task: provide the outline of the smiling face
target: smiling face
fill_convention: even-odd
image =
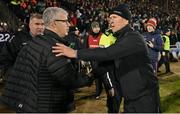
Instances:
[[[147,26],[147,31],[150,32],[151,32],[155,31],[154,27],[150,25]]]
[[[120,16],[115,14],[111,14],[109,20],[110,18],[109,22],[111,29],[112,27],[112,32],[114,33],[120,30],[125,26],[128,24],[128,20],[125,19]]]

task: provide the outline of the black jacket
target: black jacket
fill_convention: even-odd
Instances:
[[[114,61],[115,69],[116,74],[115,75],[116,80],[120,85],[125,100],[133,100],[138,98],[147,93],[147,88],[151,88],[158,85],[157,79],[154,75],[149,56],[148,49],[145,42],[143,38],[139,33],[135,32],[131,29],[129,25],[127,25],[122,29],[114,34],[117,39],[116,43],[107,48],[87,49],[78,50],[77,55],[78,59],[89,60],[96,60],[101,61],[112,60]]]
[[[69,34],[63,39],[66,40],[69,46],[70,47],[74,49],[77,49],[78,50],[82,48],[82,45],[79,39],[78,40],[78,36],[73,32],[69,32]],[[72,61],[74,64],[76,68],[76,69],[80,71],[79,62],[77,59],[72,59]]]
[[[69,44],[71,48],[79,50],[79,49],[83,48],[81,43],[78,37],[75,33],[71,32],[69,32],[69,33],[65,38],[65,39]]]
[[[23,31],[18,31],[13,37],[9,39],[3,47],[3,48],[0,54],[0,67],[4,69],[5,71],[6,73],[6,71],[11,69],[14,63],[19,52],[23,46],[27,44],[27,42],[31,40],[32,38],[32,37],[28,31],[26,30],[21,30]]]
[[[68,104],[73,101],[69,101],[72,94],[71,89],[91,84],[91,79],[87,76],[79,73],[75,70],[71,62],[71,60],[65,57],[56,57],[52,52],[52,47],[57,42],[65,44],[66,42],[55,33],[46,29],[43,36],[38,36],[32,39],[27,45],[23,47],[19,53],[11,73],[9,75],[6,84],[2,93],[1,101],[5,103],[14,109],[18,112],[68,112]]]

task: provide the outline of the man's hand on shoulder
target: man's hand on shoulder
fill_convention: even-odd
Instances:
[[[56,57],[61,56],[65,56],[71,58],[77,58],[77,50],[75,50],[71,48],[64,45],[65,44],[56,43],[56,45],[52,47],[52,52],[56,54],[55,55]]]

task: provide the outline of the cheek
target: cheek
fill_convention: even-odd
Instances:
[[[63,30],[62,30],[64,34],[67,34],[68,32],[66,27],[65,26]],[[60,27],[60,29],[61,29],[61,28]]]
[[[117,23],[115,27],[115,29],[117,32],[120,28],[121,26],[122,25]]]
[[[118,29],[117,25],[116,27],[115,25],[112,29],[112,32],[116,32]]]
[[[32,26],[32,31],[38,31],[38,26]]]
[[[33,33],[37,31],[38,30],[34,27],[31,27],[30,29]]]

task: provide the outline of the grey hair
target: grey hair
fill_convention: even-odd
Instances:
[[[49,26],[50,22],[56,19],[57,19],[57,15],[60,13],[61,14],[68,15],[67,11],[61,8],[55,7],[48,7],[48,9],[47,7],[43,13],[43,17],[44,23],[45,26]]]
[[[33,13],[31,14],[30,15],[30,20],[35,19],[33,18],[42,19],[42,14],[37,13]]]

